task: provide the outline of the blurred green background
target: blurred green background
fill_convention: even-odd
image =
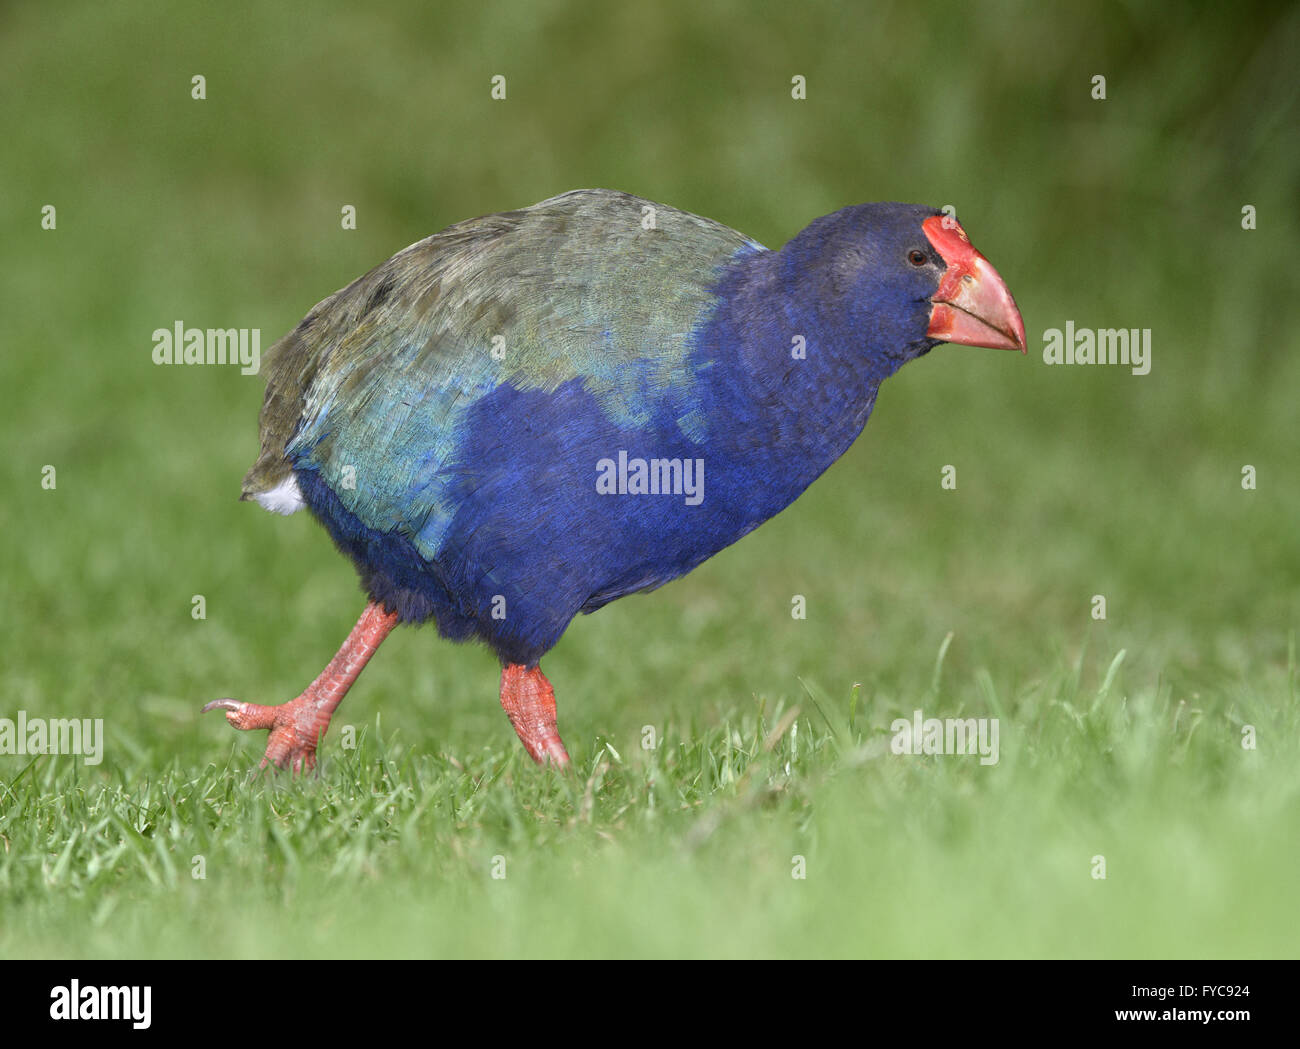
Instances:
[[[3,678],[0,716],[104,716],[109,740],[103,765],[0,755],[0,954],[1246,955],[1294,953],[1300,783],[1294,638],[1298,608],[1295,260],[1300,194],[1300,8],[1145,4],[474,3],[312,4],[13,3],[0,12],[0,272],[0,377]],[[496,702],[496,660],[485,650],[439,642],[431,629],[395,634],[336,716],[319,782],[246,782],[264,742],[196,712],[219,695],[275,703],[297,694],[336,648],[362,605],[353,571],[307,514],[279,520],[236,498],[255,453],[262,380],[225,367],[156,368],[150,332],[173,325],[261,328],[263,351],[318,301],[406,245],[456,221],[588,186],[614,187],[712,217],[776,247],[817,216],[867,199],[949,204],[1016,294],[1030,338],[1030,356],[942,347],[886,383],[864,438],[791,509],[681,582],[578,620],[546,663],[579,776],[561,784],[527,765]],[[1002,717],[1001,764],[882,755],[882,731],[920,705],[933,715]],[[1152,329],[1153,369],[1045,366],[1041,333],[1066,325]],[[364,728],[357,752],[339,751],[342,724]],[[656,753],[639,747],[647,723],[665,740]],[[1259,750],[1240,748],[1241,725],[1257,727]],[[943,465],[957,466],[958,490],[940,490]],[[1107,596],[1107,620],[1090,618],[1092,594]],[[808,620],[790,618],[793,594],[808,598]],[[513,864],[504,881],[487,874],[495,855]],[[1106,882],[1089,875],[1096,854],[1109,857]],[[807,100],[791,99],[792,76],[807,77]]]

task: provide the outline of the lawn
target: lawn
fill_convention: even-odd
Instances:
[[[1297,239],[1300,13],[1188,11],[1171,21],[1158,4],[792,7],[680,1],[661,6],[393,4],[383,16],[342,5],[228,5],[180,18],[159,4],[11,4],[1,38],[0,387],[2,718],[103,718],[103,760],[0,753],[0,957],[529,956],[1270,957],[1296,954],[1295,872],[1300,865],[1300,571],[1294,246]],[[545,662],[576,771],[561,777],[530,764],[497,702],[498,664],[486,649],[442,642],[431,627],[394,633],[334,718],[317,777],[253,777],[265,736],[235,733],[201,705],[222,695],[268,703],[291,699],[323,666],[362,609],[355,573],[308,514],[278,519],[236,498],[255,453],[262,379],[233,367],[157,367],[150,333],[175,324],[259,329],[264,350],[315,303],[407,244],[465,217],[522,206],[577,186],[612,186],[715,218],[776,247],[818,215],[868,199],[949,204],[1016,294],[1029,333],[1029,356],[942,346],[886,382],[864,436],[791,508],[681,581],[579,618]],[[919,710],[931,718],[997,718],[999,758],[894,753],[892,723]],[[1151,369],[1045,363],[1045,333],[1066,327],[1150,329]]]

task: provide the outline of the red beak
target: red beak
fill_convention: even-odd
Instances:
[[[923,230],[935,249],[948,265],[940,285],[931,300],[934,304],[927,333],[931,337],[945,342],[975,346],[1027,351],[1024,324],[1011,293],[992,265],[970,243],[964,231],[954,218],[945,215],[928,218],[922,224]]]

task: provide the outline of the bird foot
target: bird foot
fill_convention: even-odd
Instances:
[[[266,752],[259,767],[263,769],[270,765],[280,769],[291,768],[295,775],[316,768],[316,749],[330,722],[330,714],[320,709],[316,696],[309,690],[293,700],[282,704],[269,706],[242,702],[231,698],[218,699],[205,705],[201,711],[222,709],[229,724],[240,730],[266,729],[270,731]]]
[[[266,751],[260,767],[292,768],[294,774],[315,768],[317,746],[329,726],[332,715],[368,661],[398,621],[398,614],[372,599],[342,646],[324,670],[300,696],[284,704],[268,706],[224,698],[206,704],[201,710],[223,709],[230,725],[242,730],[264,729],[270,732]]]
[[[560,770],[570,767],[570,758],[558,733],[555,698],[551,684],[538,667],[529,668],[518,664],[512,664],[503,668],[501,683],[501,703],[526,750],[535,762],[543,765],[549,763]]]

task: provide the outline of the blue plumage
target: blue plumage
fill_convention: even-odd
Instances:
[[[305,503],[356,565],[370,599],[395,621],[434,621],[443,637],[489,643],[506,667],[501,698],[534,757],[564,753],[525,731],[534,696],[550,689],[535,668],[575,615],[677,578],[786,507],[847,449],[866,423],[882,380],[942,340],[1023,347],[1023,326],[997,274],[934,209],[900,204],[860,205],[819,219],[777,252],[709,220],[617,192],[572,192],[529,208],[459,224],[405,250],[319,305],[272,350],[261,422],[262,453],[245,481],[244,495],[283,513]],[[670,491],[637,495],[638,478],[611,480],[614,462],[637,468]],[[681,488],[684,475],[701,485],[692,499]]]

